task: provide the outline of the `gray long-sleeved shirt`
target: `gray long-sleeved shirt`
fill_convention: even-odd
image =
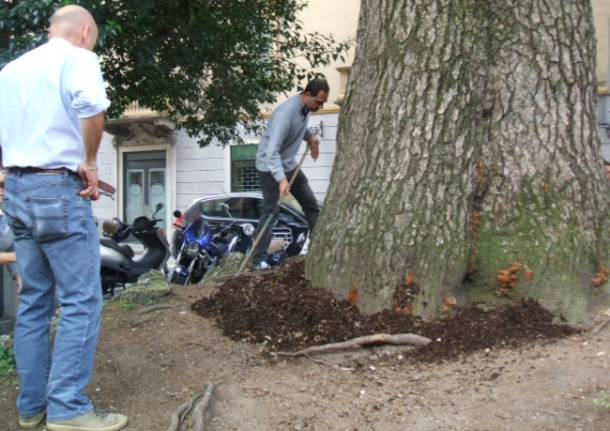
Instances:
[[[256,157],[256,167],[259,171],[271,173],[277,182],[287,179],[285,173],[295,169],[298,164],[295,157],[303,140],[309,141],[310,134],[307,128],[307,122],[309,114],[302,101],[301,95],[297,94],[281,104],[275,109],[258,146]]]

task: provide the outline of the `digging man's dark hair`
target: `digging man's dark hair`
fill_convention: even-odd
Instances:
[[[324,91],[322,92],[329,93],[329,86],[326,80],[317,78],[308,82],[308,83],[303,92],[304,93],[309,93],[313,97],[317,96],[319,92]]]

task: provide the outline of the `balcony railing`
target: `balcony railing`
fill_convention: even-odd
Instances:
[[[122,117],[130,119],[133,118],[137,118],[154,117],[159,115],[159,113],[151,109],[141,106],[140,106],[138,102],[134,102],[129,104]]]

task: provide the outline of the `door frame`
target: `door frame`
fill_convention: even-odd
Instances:
[[[117,191],[116,195],[117,209],[118,216],[123,220],[125,216],[124,199],[123,186],[124,188],[124,154],[130,152],[138,152],[165,151],[166,159],[166,174],[165,181],[167,205],[165,209],[165,216],[167,228],[171,225],[172,216],[176,203],[176,146],[169,144],[157,144],[152,145],[119,146],[117,153],[117,171],[116,175],[117,181]]]

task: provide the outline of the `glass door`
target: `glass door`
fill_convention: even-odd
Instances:
[[[136,217],[143,216],[151,217],[158,203],[162,203],[167,209],[166,176],[166,151],[149,151],[145,152],[124,152],[124,188],[123,192],[125,221],[131,224]],[[157,212],[157,217],[163,220],[159,225],[165,227],[165,221],[166,209]]]

